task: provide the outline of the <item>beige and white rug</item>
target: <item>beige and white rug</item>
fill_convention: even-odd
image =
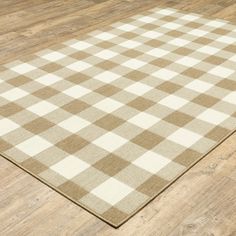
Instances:
[[[151,200],[233,131],[236,127],[236,26],[222,20],[207,19],[199,15],[186,13],[171,9],[163,9],[155,8],[100,30],[95,31],[77,39],[73,39],[0,67],[0,151],[3,156],[24,169],[73,201],[115,227],[119,226]]]

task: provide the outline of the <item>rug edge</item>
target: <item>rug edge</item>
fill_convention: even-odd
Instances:
[[[194,162],[181,173],[178,175],[171,181],[165,186],[157,193],[153,196],[146,202],[139,207],[134,213],[132,213],[121,222],[117,227],[117,228],[121,226],[140,211],[143,209],[154,200],[161,194],[178,180],[202,160],[209,154],[212,152],[225,141],[229,138],[235,133],[236,133],[236,128],[235,128],[225,136],[217,143],[205,153],[202,155]]]
[[[116,224],[108,220],[101,216],[100,215],[89,208],[78,202],[74,200],[68,195],[64,193],[44,179],[23,167],[20,163],[18,163],[15,161],[9,156],[4,153],[0,152],[0,156],[2,157],[30,175],[53,190],[69,200],[78,206],[82,208],[94,216],[98,218],[104,222],[115,228],[119,228],[121,226],[143,209],[149,204],[157,197],[173,184],[191,169],[198,163],[214,150],[226,140],[235,133],[236,133],[236,129],[235,129],[230,132],[211,148],[205,153],[202,155],[185,170],[177,176],[152,197],[145,202],[138,208],[124,219],[120,223]]]

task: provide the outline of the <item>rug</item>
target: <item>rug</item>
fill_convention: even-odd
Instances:
[[[168,8],[163,9],[155,8],[104,28],[53,46],[39,52],[4,65],[0,66],[0,151],[3,156],[82,207],[113,226],[118,227],[149,202],[235,130],[236,122],[236,26],[222,20],[210,19],[197,14],[188,13]]]

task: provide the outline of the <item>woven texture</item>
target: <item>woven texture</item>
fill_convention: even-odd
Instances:
[[[208,19],[196,14],[188,14],[172,9],[163,9],[155,8],[100,30],[95,31],[78,39],[73,39],[0,67],[0,152],[4,156],[28,171],[91,212],[114,226],[118,226],[140,209],[176,178],[216,145],[236,128],[236,27],[224,21]]]

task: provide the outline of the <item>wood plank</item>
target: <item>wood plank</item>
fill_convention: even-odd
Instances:
[[[110,23],[137,13],[154,6],[172,7],[180,9],[218,17],[236,22],[236,0],[226,1],[219,0],[217,1],[210,0],[188,1],[172,0],[168,1],[164,0],[124,0],[122,1],[118,0],[100,1],[84,0],[80,1],[72,0],[64,1],[60,0],[48,1],[44,2],[41,0],[41,4],[32,4],[28,3],[28,7],[22,3],[24,5],[19,5],[19,10],[15,9],[13,12],[9,9],[9,14],[7,14],[9,7],[6,2],[0,3],[0,26],[1,37],[4,37],[4,34],[11,34],[16,33],[16,38],[13,37],[5,43],[1,42],[0,53],[0,64],[6,63],[25,55],[30,54],[54,44],[85,33],[99,27],[110,24]]]

